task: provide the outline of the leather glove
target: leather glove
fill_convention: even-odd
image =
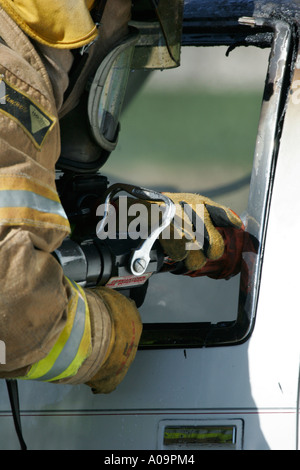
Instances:
[[[142,324],[139,313],[133,301],[128,299],[123,295],[111,289],[103,287],[97,287],[92,291],[101,298],[104,302],[111,317],[112,329],[111,341],[103,363],[99,370],[86,384],[92,388],[93,393],[97,394],[102,393],[111,393],[123,379],[135,357],[142,331]]]
[[[173,201],[176,207],[176,214],[170,225],[160,235],[159,240],[168,258],[169,270],[175,273],[196,277],[205,275],[216,279],[229,278],[240,272],[245,231],[241,219],[230,209],[203,196],[190,193],[162,193]],[[160,202],[147,201],[130,197],[126,199],[128,208],[138,203],[147,206],[147,218],[144,223],[149,228],[152,224],[152,205],[163,206]],[[120,208],[118,199],[113,204],[118,212]],[[127,217],[128,228],[132,221],[132,217]]]
[[[240,272],[244,234],[244,227],[240,218],[231,210],[203,196],[187,193],[165,193],[176,205],[176,214],[170,227],[170,236],[163,233],[160,238],[160,242],[171,263],[182,261],[185,268],[179,272],[193,277],[205,275],[215,278],[228,278]],[[198,231],[203,232],[199,243]]]

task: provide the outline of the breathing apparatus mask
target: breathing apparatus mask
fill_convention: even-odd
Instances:
[[[143,74],[142,82],[148,75],[144,70],[162,69],[177,67],[180,63],[180,52],[183,6],[183,0],[135,0],[132,12],[132,20],[128,29],[128,34],[120,43],[116,44],[100,62],[98,67],[92,59],[91,73],[85,73],[85,83],[77,105],[60,119],[61,139],[61,155],[57,164],[57,169],[79,173],[95,172],[101,168],[117,145],[120,126],[119,122],[125,96],[129,81]],[[74,83],[86,66],[90,52],[94,53],[96,44],[77,52],[79,59],[79,73],[77,68],[75,75],[70,81]],[[101,21],[99,31],[101,40]]]

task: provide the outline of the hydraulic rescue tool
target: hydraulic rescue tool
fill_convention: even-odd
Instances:
[[[70,222],[72,231],[71,236],[65,239],[61,245],[53,254],[61,265],[66,276],[85,287],[100,285],[120,290],[125,295],[133,298],[138,306],[142,304],[146,293],[149,277],[154,273],[161,271],[164,265],[164,254],[161,246],[157,239],[162,232],[171,222],[175,214],[175,205],[168,197],[156,191],[127,184],[118,183],[108,187],[107,177],[99,174],[87,175],[77,175],[65,173],[57,181],[57,186],[60,197]],[[102,236],[110,216],[110,212],[118,198],[118,194],[125,192],[137,201],[159,202],[163,208],[161,220],[150,232],[146,238],[130,237],[130,233],[122,234],[118,231],[111,236]],[[97,216],[100,205],[102,209],[102,217]]]

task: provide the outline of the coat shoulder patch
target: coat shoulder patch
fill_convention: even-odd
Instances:
[[[8,116],[20,125],[33,142],[35,146],[40,150],[48,134],[56,122],[56,118],[52,116],[26,94],[17,89],[8,82],[4,77],[0,77],[0,112]]]

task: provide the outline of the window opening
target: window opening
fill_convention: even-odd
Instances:
[[[257,232],[250,227],[250,232],[262,241],[274,152],[270,139],[267,143],[270,148],[262,154],[267,161],[261,163],[263,175],[257,167],[249,185],[253,162],[257,166],[257,154],[262,151],[257,136],[257,130],[263,131],[267,112],[272,114],[271,107],[278,115],[280,96],[274,92],[273,102],[264,102],[264,117],[260,113],[267,69],[274,74],[276,67],[274,55],[268,69],[269,49],[248,48],[242,47],[233,50],[227,58],[225,47],[201,48],[188,48],[182,50],[182,66],[178,69],[153,73],[146,81],[143,91],[124,112],[121,136],[118,149],[105,167],[112,179],[166,191],[197,192],[232,208],[248,222],[249,216],[254,217],[260,226]],[[194,347],[233,344],[243,341],[251,330],[257,293],[255,287],[259,274],[259,252],[253,268],[255,272],[249,282],[251,292],[247,294],[247,300],[241,293],[241,276],[236,276],[229,281],[223,280],[218,281],[203,277],[193,279],[162,273],[151,277],[146,298],[140,310],[144,326],[141,348],[162,347]],[[288,54],[288,41],[286,33],[277,28],[273,48]],[[273,111],[272,128],[275,137],[278,122]],[[284,69],[282,65],[281,76],[283,81]]]

